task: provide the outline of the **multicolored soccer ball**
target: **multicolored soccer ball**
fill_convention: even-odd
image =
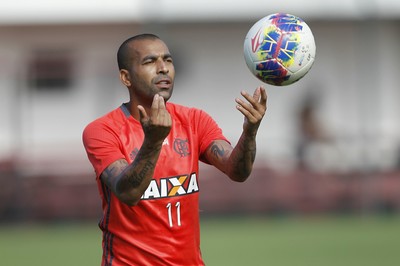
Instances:
[[[244,55],[246,63],[251,72],[260,80],[265,83],[278,86],[282,86],[291,84],[299,80],[306,75],[311,68],[315,60],[316,48],[313,33],[307,24],[300,18],[293,15],[282,13],[277,13],[265,17],[256,22],[250,29],[247,34],[244,43]]]

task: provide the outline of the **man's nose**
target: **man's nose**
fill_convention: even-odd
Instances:
[[[169,72],[169,70],[166,64],[163,60],[160,60],[157,67],[158,67],[157,72],[158,73],[164,73],[164,74]]]

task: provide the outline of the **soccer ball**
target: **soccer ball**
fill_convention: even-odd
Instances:
[[[291,84],[299,80],[306,75],[313,65],[315,58],[316,48],[313,34],[308,25],[300,18],[293,15],[282,13],[277,13],[265,17],[256,22],[250,29],[247,34],[244,43],[244,57],[247,65],[251,72],[260,80],[265,83],[278,86],[283,86]]]

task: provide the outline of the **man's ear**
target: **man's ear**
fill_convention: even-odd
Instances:
[[[120,72],[120,79],[125,86],[129,87],[131,86],[131,82],[129,72],[127,70],[123,69],[121,69]]]

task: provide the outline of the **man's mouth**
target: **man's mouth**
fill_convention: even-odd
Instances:
[[[156,83],[157,84],[168,84],[172,83],[168,80],[163,80]]]
[[[169,78],[162,78],[158,80],[154,83],[159,87],[163,87],[161,88],[167,87],[169,88],[172,82],[171,81]]]

